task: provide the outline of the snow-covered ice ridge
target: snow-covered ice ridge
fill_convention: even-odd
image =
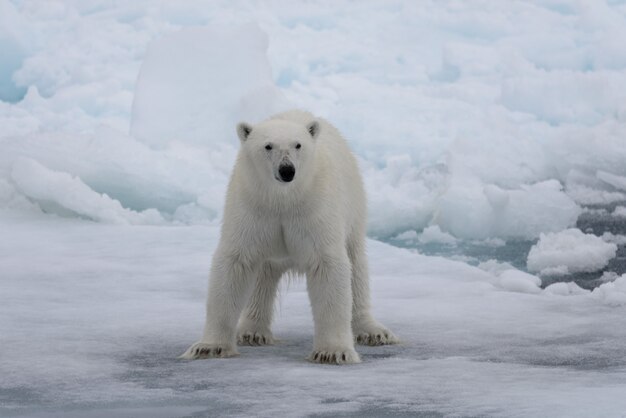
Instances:
[[[297,105],[329,119],[341,129],[360,158],[370,199],[370,236],[385,238],[434,225],[458,238],[533,238],[573,226],[582,205],[626,200],[626,53],[621,40],[626,38],[626,7],[623,2],[494,1],[482,6],[455,2],[361,2],[358,8],[347,2],[268,3],[244,2],[227,3],[138,1],[123,3],[93,1],[41,2],[0,0],[0,45],[4,54],[0,66],[0,207],[17,207],[24,197],[49,211],[99,220],[126,218],[129,223],[146,223],[140,212],[155,208],[164,222],[199,223],[220,219],[226,181],[238,146],[233,124],[242,118],[254,123],[273,112]],[[29,166],[71,177],[96,193],[121,203],[115,215],[81,210],[60,198],[45,199],[32,191],[50,186],[19,162],[21,157],[35,161]],[[87,192],[85,207],[96,198]]]

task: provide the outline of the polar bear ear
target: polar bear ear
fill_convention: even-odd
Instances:
[[[252,130],[252,126],[244,122],[242,122],[237,125],[237,133],[241,141],[241,142],[245,142],[250,134]]]
[[[317,138],[318,135],[320,130],[320,126],[318,122],[314,120],[307,125],[307,130],[311,136],[313,138]]]

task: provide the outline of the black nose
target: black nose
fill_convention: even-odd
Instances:
[[[290,165],[284,165],[279,167],[279,174],[282,181],[287,182],[291,182],[293,179],[295,175],[295,170],[294,166]]]

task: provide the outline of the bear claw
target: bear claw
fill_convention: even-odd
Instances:
[[[214,344],[201,342],[199,342],[192,345],[180,358],[189,360],[213,358],[225,358],[239,355],[235,350],[225,345]]]
[[[401,341],[390,331],[383,327],[375,327],[379,329],[362,330],[361,332],[355,332],[356,339],[357,343],[362,345],[377,346],[384,345],[397,344]]]
[[[240,332],[237,339],[238,345],[256,346],[273,345],[275,342],[271,334],[265,334],[260,332],[249,331],[245,332]]]
[[[307,359],[313,363],[338,365],[345,364],[353,364],[361,362],[359,355],[353,350],[332,351],[318,350],[314,350],[311,354]]]

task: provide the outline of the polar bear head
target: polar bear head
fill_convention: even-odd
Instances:
[[[242,153],[247,158],[247,163],[253,166],[256,175],[282,186],[298,183],[300,179],[310,178],[314,159],[316,141],[319,135],[320,125],[315,119],[307,124],[301,124],[292,121],[276,119],[271,119],[253,126],[246,123],[238,123],[237,132],[242,144]]]

